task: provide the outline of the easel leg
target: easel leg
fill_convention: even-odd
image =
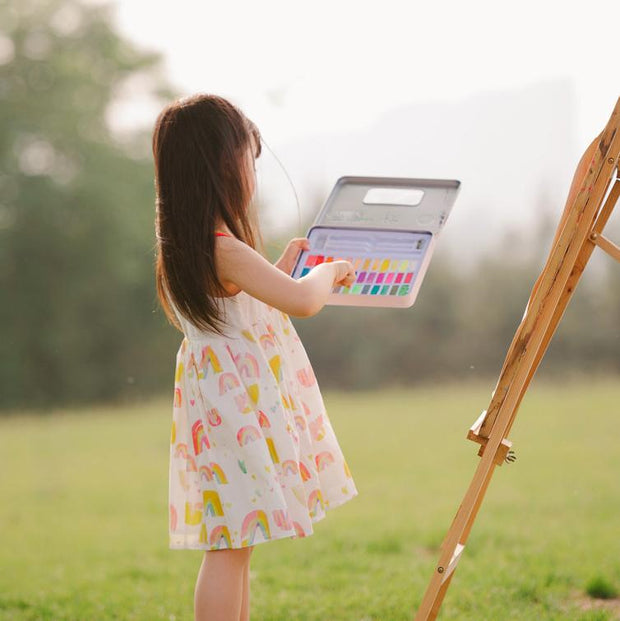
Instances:
[[[620,195],[620,184],[615,177],[620,156],[620,100],[619,100],[605,129],[584,155],[582,162],[590,162],[591,150],[595,145],[599,148],[592,157],[587,173],[576,175],[573,186],[580,189],[571,192],[546,265],[534,287],[526,312],[510,346],[490,405],[476,429],[473,439],[483,445],[482,457],[457,513],[442,545],[441,555],[414,621],[435,621],[486,492],[497,461],[502,459],[508,433],[512,425],[522,399],[559,323],[596,243],[597,235],[601,233]],[[616,247],[606,243],[615,259],[620,255]],[[613,185],[605,203],[601,209],[610,181]],[[581,161],[578,172],[582,169]]]
[[[444,598],[454,574],[453,571],[450,576],[444,581],[434,599],[430,614],[427,618],[430,620],[435,620],[438,614]]]
[[[442,545],[442,552],[433,576],[415,617],[413,621],[434,621],[437,615],[455,571],[461,554],[469,536],[472,527],[489,485],[495,466],[494,460],[488,457],[481,460],[474,476],[444,541]]]

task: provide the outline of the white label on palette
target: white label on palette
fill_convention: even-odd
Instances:
[[[399,188],[370,188],[363,199],[364,204],[392,205],[415,206],[421,203],[425,191],[419,189]]]

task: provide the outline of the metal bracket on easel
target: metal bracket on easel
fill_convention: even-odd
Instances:
[[[477,456],[482,456],[488,443],[488,438],[482,437],[480,434],[480,430],[486,416],[487,412],[485,409],[480,416],[475,422],[469,430],[466,437],[470,440],[475,442],[481,445]],[[503,439],[496,452],[494,461],[495,465],[502,466],[504,462],[509,463],[514,462],[514,451],[512,451],[512,442],[506,439]]]

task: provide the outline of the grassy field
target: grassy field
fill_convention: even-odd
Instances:
[[[192,620],[193,585],[202,555],[201,551],[170,551],[167,546],[167,481],[170,404],[166,399],[138,407],[89,409],[0,419],[0,620]],[[464,439],[468,427],[488,404],[493,382],[475,385],[449,385],[417,389],[348,394],[325,392],[324,398],[360,494],[316,525],[315,534],[307,539],[281,541],[257,546],[251,563],[253,621],[390,621],[411,620],[438,558],[438,548],[477,465],[476,446]],[[620,381],[585,380],[552,385],[535,383],[523,403],[511,437],[518,455],[516,464],[498,468],[439,617],[443,620],[601,620],[620,619],[620,600],[590,598],[587,593],[598,580],[600,595],[612,595],[620,589]]]

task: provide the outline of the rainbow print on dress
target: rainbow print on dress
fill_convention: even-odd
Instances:
[[[175,374],[175,383],[179,383],[183,375],[184,371],[184,366],[183,362],[179,362],[176,367]]]
[[[219,394],[222,395],[226,393],[229,390],[239,387],[240,383],[237,377],[234,373],[228,372],[224,372],[219,378]]]
[[[282,344],[280,339],[278,336],[277,332],[274,330],[273,325],[269,324],[268,323],[267,328],[267,329],[269,333],[277,344],[281,345]]]
[[[221,485],[228,484],[227,478],[223,470],[220,465],[214,462],[210,462],[209,466],[205,465],[200,466],[199,470],[201,480],[204,476],[205,482],[210,482],[214,480]]]
[[[194,458],[189,454],[186,443],[180,443],[175,446],[174,453],[174,458],[179,458],[183,460],[183,471],[193,472],[197,471],[196,463]]]
[[[260,370],[257,358],[249,352],[242,352],[236,355],[232,351],[228,345],[227,348],[232,358],[241,378],[245,378],[250,380],[260,378]],[[259,385],[255,382],[246,385],[246,390],[251,399],[254,404],[258,403],[259,393]]]
[[[217,483],[221,485],[224,484],[228,484],[227,478],[223,470],[220,465],[214,462],[210,462],[211,471]]]
[[[207,419],[210,425],[214,427],[221,425],[222,420],[217,408],[213,408],[208,411],[207,415]]]
[[[299,464],[299,470],[301,474],[302,478],[302,481],[305,482],[311,478],[311,475],[308,469],[304,463],[300,461]]]
[[[247,393],[254,404],[258,404],[259,392],[259,385],[256,383],[249,385],[246,388]]]
[[[311,366],[301,369],[297,371],[297,377],[300,384],[305,387],[309,387],[316,384],[316,378]]]
[[[279,355],[275,355],[270,359],[269,363],[274,376],[278,382],[281,382],[283,378],[282,374],[281,365],[281,359]]]
[[[203,424],[201,420],[197,420],[192,426],[192,435],[194,451],[194,454],[197,455],[201,453],[204,447],[209,450],[210,446],[208,438],[204,428]]]
[[[242,546],[249,546],[254,544],[254,541],[257,530],[261,531],[262,535],[265,540],[270,539],[271,535],[270,534],[269,524],[266,513],[262,510],[254,510],[246,515],[243,521],[241,533]]]
[[[306,534],[303,528],[298,522],[294,521],[293,524],[294,527],[296,532],[296,536],[300,538],[302,538],[306,536]]]
[[[252,410],[250,403],[250,396],[247,391],[242,393],[238,394],[234,397],[238,413],[239,412],[245,414],[251,412]]]
[[[223,516],[224,514],[222,506],[219,495],[216,491],[208,490],[203,491],[204,514],[214,516]]]
[[[314,517],[320,514],[320,510],[324,510],[324,502],[322,493],[320,489],[317,489],[312,492],[308,498],[308,508],[311,516]]]
[[[271,425],[268,418],[265,413],[261,410],[258,410],[257,418],[260,426],[262,428],[269,428],[272,426]]]
[[[190,502],[186,502],[185,507],[185,524],[192,525],[197,525],[202,522],[203,506],[200,502],[192,504]]]
[[[288,513],[286,510],[273,510],[272,514],[274,522],[281,530],[290,530],[294,527]]]
[[[260,377],[260,372],[258,362],[255,356],[248,352],[243,352],[236,355],[232,353],[232,350],[228,347],[230,353],[239,372],[240,376],[250,379]]]
[[[180,443],[176,445],[175,449],[174,456],[186,459],[188,455],[187,449],[187,445],[184,443]]]
[[[297,462],[293,460],[286,460],[282,462],[282,473],[285,475],[289,474],[292,475],[298,475],[299,469]]]
[[[276,348],[276,344],[272,334],[268,333],[260,335],[259,340],[261,345],[265,351],[271,348]]]
[[[253,343],[257,342],[256,341],[250,330],[244,329],[246,330],[242,330],[241,333],[247,340]]]
[[[231,539],[228,527],[225,525],[220,525],[213,528],[209,536],[209,543],[212,549],[222,549],[222,547],[227,549],[231,549],[232,547]]]
[[[261,433],[255,426],[251,425],[247,425],[240,428],[237,433],[237,439],[239,446],[244,446],[251,442],[255,441],[261,438]]]
[[[332,454],[328,451],[324,451],[315,456],[315,462],[318,470],[321,471],[323,470],[334,462],[334,458]]]
[[[278,453],[272,438],[266,438],[266,441],[272,461],[274,464],[278,464],[280,460],[279,457]]]
[[[202,347],[201,360],[199,367],[199,377],[203,380],[206,376],[210,366],[216,374],[221,372],[222,370],[220,362],[211,346]]]
[[[322,414],[313,421],[309,425],[312,436],[314,441],[319,442],[324,438],[326,433],[324,425],[324,420]]]
[[[213,473],[210,467],[206,465],[202,465],[199,469],[200,477],[202,481],[203,477],[207,482],[209,482],[213,480]],[[180,473],[182,472],[181,470]]]

